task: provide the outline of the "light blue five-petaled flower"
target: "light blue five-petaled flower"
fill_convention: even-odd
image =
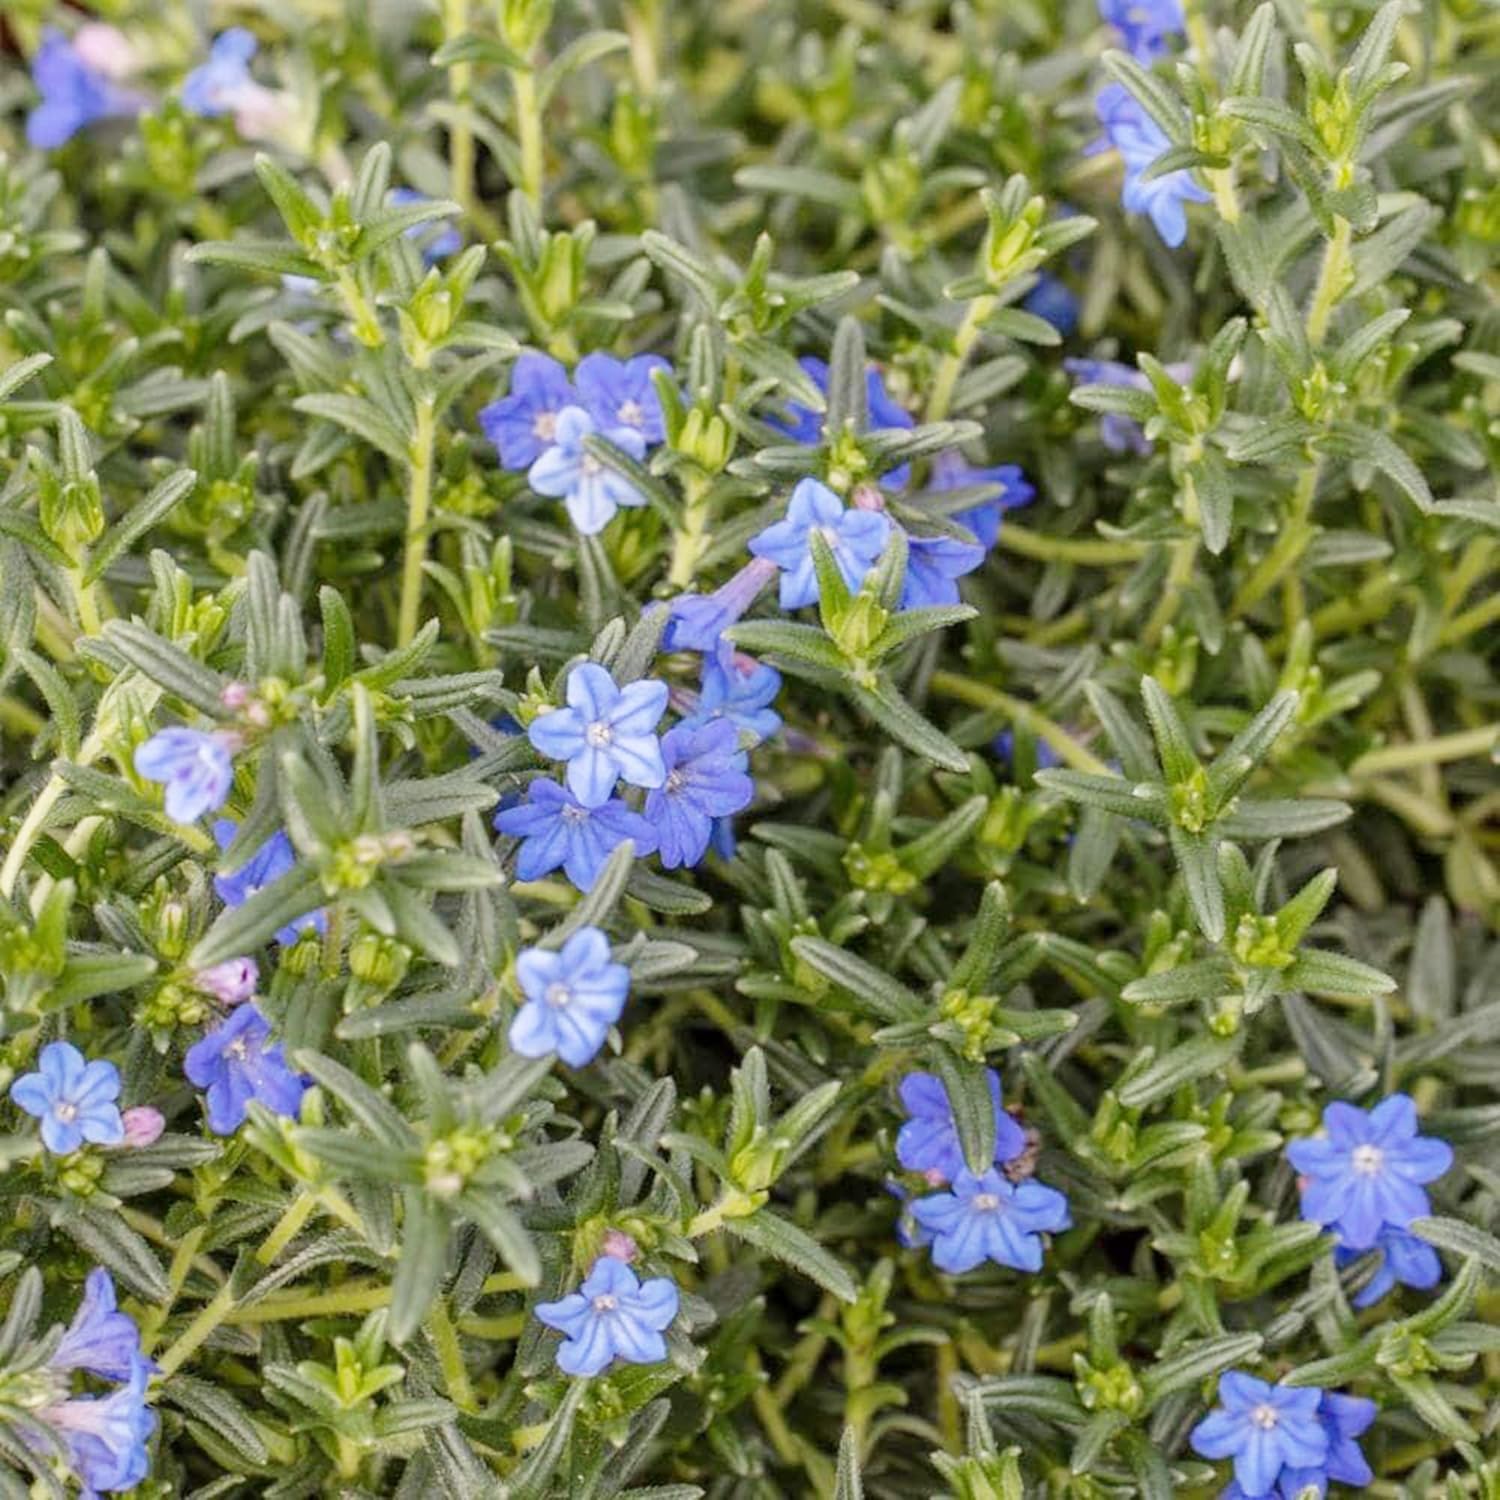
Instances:
[[[600,1049],[610,1028],[622,1015],[630,983],[630,971],[625,965],[612,961],[607,937],[598,927],[584,926],[570,936],[558,952],[535,947],[524,949],[516,959],[516,977],[526,999],[512,1021],[508,1034],[511,1048],[523,1057],[538,1058],[554,1052],[568,1065],[579,1068],[590,1062]]]
[[[647,502],[639,490],[625,477],[588,450],[585,439],[598,435],[619,451],[638,461],[644,457],[647,442],[638,427],[621,425],[602,429],[591,414],[581,406],[567,406],[557,414],[553,444],[530,465],[526,481],[538,494],[561,499],[578,533],[587,536],[601,532],[621,507],[639,507]]]
[[[662,785],[648,793],[642,812],[655,831],[662,865],[668,869],[699,864],[707,852],[716,820],[729,817],[750,805],[756,787],[747,772],[747,753],[740,747],[737,727],[727,719],[716,719],[700,725],[678,724],[661,739],[666,776]]]
[[[11,1086],[10,1098],[23,1111],[39,1120],[42,1143],[53,1155],[68,1155],[86,1144],[117,1145],[125,1139],[125,1126],[117,1103],[121,1088],[120,1074],[113,1063],[101,1060],[90,1061],[69,1042],[52,1042],[41,1050],[37,1071],[18,1078]]]
[[[629,839],[637,856],[649,855],[655,848],[655,835],[650,822],[616,796],[595,807],[586,807],[559,783],[540,777],[529,784],[525,803],[500,810],[492,821],[496,831],[522,840],[516,863],[516,877],[522,881],[534,881],[560,867],[579,891],[590,891],[611,853]]]
[[[820,595],[811,541],[815,532],[825,540],[847,588],[856,591],[882,552],[890,535],[890,520],[881,509],[846,508],[837,494],[816,479],[804,478],[794,488],[784,519],[762,530],[748,543],[751,554],[773,560],[780,569],[779,603],[783,609],[794,609],[815,603]]]
[[[619,780],[648,789],[662,786],[667,776],[655,728],[667,707],[668,689],[659,679],[642,679],[620,688],[605,667],[585,662],[573,668],[566,682],[566,706],[539,715],[527,729],[531,744],[544,756],[567,763],[566,785],[583,807],[599,807],[608,801]]]
[[[608,1255],[598,1258],[578,1291],[556,1302],[537,1304],[536,1315],[542,1323],[566,1335],[556,1355],[559,1368],[569,1375],[592,1376],[603,1372],[616,1358],[635,1364],[657,1363],[666,1358],[665,1331],[676,1317],[679,1304],[678,1287],[666,1276],[640,1280],[625,1262]]]
[[[1324,1108],[1325,1137],[1291,1141],[1286,1156],[1302,1178],[1301,1216],[1335,1229],[1342,1247],[1359,1252],[1375,1246],[1383,1228],[1408,1229],[1412,1221],[1431,1212],[1424,1185],[1447,1173],[1453,1162],[1452,1148],[1443,1140],[1419,1135],[1415,1104],[1409,1096],[1398,1092],[1368,1111],[1338,1100]]]
[[[1329,1461],[1331,1438],[1321,1410],[1325,1393],[1317,1388],[1274,1385],[1241,1371],[1228,1371],[1219,1379],[1218,1404],[1190,1433],[1191,1447],[1204,1458],[1233,1460],[1234,1481],[1242,1495],[1252,1500],[1272,1494],[1284,1472],[1324,1472]]]
[[[1043,1256],[1042,1232],[1059,1232],[1072,1226],[1066,1195],[1031,1179],[1015,1185],[993,1167],[979,1177],[964,1169],[957,1175],[950,1190],[920,1198],[910,1206],[917,1223],[932,1235],[932,1259],[939,1269],[957,1275],[974,1269],[987,1261],[1032,1273],[1041,1268]]]
[[[136,773],[144,779],[165,785],[164,805],[167,816],[177,823],[191,824],[201,816],[222,806],[233,784],[232,754],[237,742],[235,736],[219,731],[202,731],[180,726],[159,731],[135,749],[133,763]]]

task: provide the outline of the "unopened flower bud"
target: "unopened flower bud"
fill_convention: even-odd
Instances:
[[[636,1241],[628,1234],[621,1230],[612,1228],[605,1232],[601,1247],[602,1254],[627,1263],[631,1262],[637,1257],[639,1250]]]
[[[258,981],[258,966],[252,958],[236,957],[196,972],[193,982],[197,988],[213,996],[225,1005],[235,1005],[249,999],[255,992]]]
[[[136,1106],[121,1112],[125,1131],[122,1145],[132,1149],[137,1149],[151,1145],[158,1140],[164,1131],[165,1123],[163,1115],[151,1106]]]

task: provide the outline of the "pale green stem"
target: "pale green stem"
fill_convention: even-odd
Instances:
[[[980,708],[1003,713],[1049,745],[1063,761],[1075,769],[1093,774],[1111,775],[1110,768],[1071,737],[1066,730],[1031,705],[990,686],[957,673],[938,671],[933,674],[929,686],[933,692]]]
[[[1027,530],[1007,519],[1000,529],[997,545],[1003,549],[1040,561],[1062,561],[1088,566],[1105,566],[1136,562],[1145,552],[1149,544],[1125,541],[1119,542],[1101,539],[1057,537]]]
[[[433,1301],[428,1318],[428,1326],[434,1342],[449,1397],[460,1410],[471,1411],[475,1408],[474,1394],[464,1362],[459,1336],[447,1312],[443,1299],[439,1297]]]
[[[1390,772],[1437,765],[1463,759],[1491,755],[1500,739],[1500,721],[1475,729],[1452,733],[1415,743],[1391,746],[1369,752],[1356,761],[1350,768],[1351,776],[1372,776]]]
[[[965,363],[982,329],[983,324],[993,310],[996,298],[984,294],[970,302],[954,336],[952,348],[939,367],[928,403],[926,415],[928,422],[939,422],[947,416],[957,384]]]
[[[535,75],[533,71],[513,70],[511,76],[515,104],[517,137],[521,161],[521,189],[538,207],[541,203],[544,180],[544,144],[541,114]]]
[[[416,633],[422,593],[423,571],[426,555],[432,482],[435,426],[433,402],[430,396],[417,401],[416,428],[411,445],[411,467],[397,635],[397,647],[408,645]]]
[[[1310,517],[1320,475],[1320,463],[1315,459],[1304,459],[1305,466],[1298,479],[1285,522],[1274,544],[1249,575],[1235,596],[1231,606],[1231,614],[1236,617],[1243,615],[1274,589],[1299,560],[1314,535]]]
[[[210,1301],[203,1306],[178,1338],[157,1360],[158,1372],[165,1379],[184,1364],[231,1314],[237,1299],[230,1285],[226,1283]]]
[[[1333,237],[1328,242],[1307,318],[1307,333],[1310,342],[1316,347],[1324,340],[1332,313],[1346,290],[1349,278],[1349,254],[1351,242],[1351,227],[1349,221],[1336,215]]]

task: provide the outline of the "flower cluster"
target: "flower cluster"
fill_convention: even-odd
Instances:
[[[103,22],[84,25],[71,40],[55,29],[45,30],[32,62],[32,77],[42,101],[28,115],[26,131],[29,144],[42,149],[60,147],[89,125],[109,119],[134,116],[146,106],[146,97],[124,83],[138,67],[134,50],[121,31]]]
[[[662,357],[644,354],[624,361],[598,351],[582,358],[571,380],[565,367],[549,356],[529,351],[517,359],[511,372],[509,393],[484,407],[478,416],[485,435],[496,448],[503,468],[526,472],[528,485],[540,495],[561,499],[578,533],[592,536],[602,531],[622,508],[640,507],[646,500],[633,483],[589,449],[587,439],[599,438],[636,462],[663,439],[663,414],[653,374],[671,369]]]
[[[1223,1500],[1258,1500],[1276,1494],[1283,1500],[1302,1500],[1310,1492],[1322,1497],[1331,1482],[1364,1488],[1374,1477],[1357,1441],[1376,1419],[1375,1402],[1310,1387],[1273,1385],[1241,1371],[1231,1371],[1219,1378],[1219,1406],[1192,1429],[1191,1446],[1205,1458],[1233,1460],[1234,1481],[1223,1493]]]
[[[903,463],[880,475],[879,487],[859,486],[849,507],[830,486],[810,477],[794,487],[784,518],[759,532],[749,543],[752,555],[774,564],[780,573],[779,602],[784,611],[815,604],[820,596],[811,546],[815,533],[827,543],[846,587],[856,592],[899,525],[907,539],[907,567],[900,607],[906,609],[959,603],[958,580],[979,568],[998,537],[1002,512],[1028,502],[1036,493],[1017,466],[974,467],[956,450],[945,450],[934,458],[926,489],[935,495],[973,488],[976,503],[952,516],[949,530],[934,530],[892,518],[887,497],[906,490],[912,481],[912,466]],[[888,393],[880,370],[872,364],[866,371],[866,410],[872,430],[909,430],[915,425],[913,416]],[[815,444],[827,438],[820,414],[793,402],[783,417],[772,416],[769,425],[800,443]],[[807,356],[799,362],[804,373],[826,394],[830,376],[828,364]],[[908,521],[922,514],[913,507]]]
[[[703,687],[691,713],[660,737],[656,729],[670,701],[666,683],[656,678],[620,685],[597,663],[580,663],[567,675],[565,706],[539,714],[528,727],[529,742],[545,757],[566,764],[562,785],[541,777],[531,782],[524,805],[502,809],[494,818],[497,831],[522,839],[516,873],[528,881],[560,868],[579,890],[591,889],[610,853],[629,839],[637,857],[657,853],[666,869],[697,865],[705,857],[717,825],[749,805],[755,791],[743,742],[749,725],[772,730],[767,703],[777,687],[753,661],[746,672],[727,647],[705,664]],[[615,792],[621,782],[647,791],[639,812]]]
[[[86,1277],[84,1298],[46,1362],[45,1373],[52,1378],[52,1393],[28,1418],[32,1446],[42,1455],[54,1444],[61,1446],[69,1471],[82,1484],[85,1494],[122,1492],[132,1489],[146,1477],[149,1467],[148,1446],[157,1421],[147,1402],[147,1386],[155,1367],[141,1352],[140,1334],[134,1322],[118,1309],[112,1280],[106,1269],[95,1267]],[[70,1377],[77,1371],[117,1385],[108,1395],[72,1394]]]
[[[1453,1163],[1453,1151],[1445,1141],[1420,1135],[1414,1100],[1398,1092],[1367,1111],[1338,1100],[1323,1111],[1325,1137],[1291,1141],[1286,1156],[1300,1175],[1302,1217],[1330,1228],[1337,1237],[1336,1255],[1343,1265],[1374,1249],[1381,1257],[1377,1272],[1355,1300],[1359,1307],[1379,1301],[1397,1282],[1420,1289],[1432,1288],[1442,1276],[1436,1251],[1408,1231],[1412,1221],[1432,1213],[1425,1185],[1444,1175]]]
[[[923,1072],[908,1073],[899,1086],[900,1099],[909,1117],[897,1133],[896,1158],[907,1171],[920,1174],[929,1186],[947,1189],[913,1199],[906,1209],[912,1223],[903,1231],[909,1245],[930,1246],[934,1264],[953,1275],[970,1271],[987,1262],[1031,1273],[1041,1269],[1043,1253],[1042,1233],[1058,1233],[1072,1226],[1066,1195],[1026,1176],[1017,1181],[1004,1170],[1028,1151],[1028,1138],[1020,1126],[1004,1108],[999,1075],[987,1069],[987,1082],[993,1103],[995,1136],[994,1164],[978,1175],[967,1168],[948,1091],[938,1076]]]

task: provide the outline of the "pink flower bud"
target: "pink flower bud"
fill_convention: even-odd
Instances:
[[[73,51],[91,71],[118,82],[136,71],[139,65],[139,58],[132,44],[120,30],[109,24],[95,22],[83,25],[73,37]]]
[[[250,686],[245,683],[236,681],[228,684],[221,690],[220,701],[225,708],[235,711],[245,708],[253,698]]]
[[[639,1253],[637,1244],[631,1236],[618,1229],[609,1229],[604,1236],[601,1251],[603,1255],[628,1263],[633,1261]]]
[[[198,989],[211,995],[225,1005],[236,1005],[249,999],[255,992],[258,981],[258,966],[252,958],[241,957],[227,960],[196,973],[192,982]]]
[[[237,131],[245,140],[262,140],[272,138],[286,125],[290,118],[289,98],[286,94],[252,83],[239,90],[235,99],[235,123]]]
[[[871,484],[861,484],[856,487],[851,498],[853,508],[869,511],[883,511],[886,507],[885,497],[879,487]]]
[[[151,1145],[162,1136],[165,1123],[164,1118],[158,1110],[149,1106],[138,1106],[124,1110],[122,1116],[125,1132],[122,1144],[128,1148],[136,1149]]]
[[[924,1180],[933,1187],[941,1187],[946,1185],[947,1179],[941,1171],[934,1167],[929,1167],[923,1173]]]

